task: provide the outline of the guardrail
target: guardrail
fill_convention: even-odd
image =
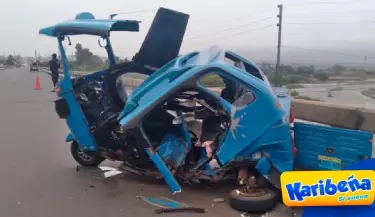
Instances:
[[[335,127],[341,127],[351,129],[363,130],[373,132],[375,132],[375,110],[372,110],[347,106],[337,105],[324,102],[313,101],[297,99],[292,99],[293,115],[298,119],[329,125]],[[141,79],[127,78],[123,80],[124,85],[128,88],[133,88],[137,86],[144,81]],[[73,77],[82,76],[77,72],[73,73]],[[217,89],[213,91],[221,91]]]
[[[77,77],[81,77],[83,76],[82,73],[81,73],[77,71],[72,71],[71,73],[71,77],[73,78]],[[51,73],[49,69],[45,67],[41,67],[41,70],[51,75]],[[59,77],[62,78],[64,77],[64,74],[63,73],[59,73]]]

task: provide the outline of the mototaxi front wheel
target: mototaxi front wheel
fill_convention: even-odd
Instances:
[[[240,189],[236,189],[230,192],[229,197],[229,202],[232,208],[233,208],[239,211],[253,213],[261,213],[269,211],[275,208],[277,204],[278,200],[277,195],[273,190],[265,188],[261,188],[259,192],[250,193],[248,192],[244,192]]]
[[[85,167],[94,167],[98,166],[101,162],[105,160],[105,158],[101,156],[100,155],[98,152],[91,152],[89,153],[84,151],[80,148],[78,143],[75,141],[74,140],[71,144],[71,153],[76,162]]]

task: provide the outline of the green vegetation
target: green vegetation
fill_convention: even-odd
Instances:
[[[77,43],[75,47],[76,51],[75,52],[75,60],[71,60],[69,61],[70,69],[73,71],[77,71],[81,72],[90,73],[106,69],[109,67],[109,62],[108,60],[104,60],[99,56],[92,53],[89,48],[85,48],[79,43]],[[123,59],[118,58],[120,57],[116,57],[116,63],[129,61],[127,58]],[[41,66],[45,67],[49,67],[48,61],[46,61],[41,63]]]
[[[291,91],[291,94],[289,94],[293,97],[296,97],[300,94],[296,91],[295,90]]]
[[[346,68],[337,64],[327,68],[321,69],[317,69],[314,65],[304,66],[295,66],[283,64],[280,67],[280,78],[276,79],[275,65],[267,62],[257,64],[259,67],[267,76],[272,85],[278,80],[281,85],[285,85],[289,89],[303,88],[302,83],[311,83],[324,82],[330,80],[330,76],[335,76],[348,77],[342,73],[350,71],[369,76],[372,75],[375,77],[375,73],[370,73],[364,70],[352,68]],[[70,69],[74,71],[83,72],[88,72],[88,73],[101,70],[108,68],[108,60],[102,58],[90,51],[90,49],[82,47],[82,45],[78,43],[75,47],[74,60],[70,60]],[[213,76],[208,76],[202,79],[202,83],[209,87],[220,87],[224,86],[223,80],[212,75]],[[116,56],[116,62],[124,62],[129,61],[127,58],[122,59]],[[43,66],[48,67],[48,61],[41,64]]]
[[[334,92],[332,91],[342,91],[343,89],[343,87],[334,87],[336,88],[332,88],[328,91]]]
[[[284,85],[289,89],[292,89],[303,88],[304,86],[300,84],[286,84],[288,85]]]
[[[19,55],[14,55],[16,56],[10,55],[9,54],[7,58],[1,58],[0,64],[2,64],[10,66],[21,65],[23,62],[24,64],[23,58]]]
[[[285,85],[288,84],[309,83],[314,79],[320,81],[327,81],[329,77],[325,71],[320,69],[316,69],[313,65],[307,66],[302,66],[294,67],[290,65],[281,65],[280,68],[280,73],[281,77],[280,80],[281,84]],[[264,62],[259,64],[259,66],[269,79],[271,83],[275,83],[276,79],[276,73],[275,75],[276,70],[274,65],[269,63],[264,63]]]

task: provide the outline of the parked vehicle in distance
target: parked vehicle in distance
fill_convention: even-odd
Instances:
[[[30,66],[30,72],[38,72],[39,71],[39,67],[37,63],[38,62],[33,62]]]

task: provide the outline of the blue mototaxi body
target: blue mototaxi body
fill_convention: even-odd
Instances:
[[[294,124],[295,142],[298,151],[297,158],[294,162],[293,156],[289,122],[291,99],[284,88],[272,88],[267,79],[258,67],[253,63],[232,52],[211,48],[201,52],[194,52],[177,57],[154,72],[131,93],[118,119],[124,130],[139,127],[142,133],[142,120],[159,105],[184,87],[194,87],[216,99],[230,118],[230,127],[221,141],[219,149],[211,159],[207,157],[204,148],[196,168],[204,168],[204,174],[211,177],[220,172],[229,168],[237,162],[253,162],[258,171],[271,181],[275,186],[279,186],[279,176],[282,172],[293,170],[293,163],[311,169],[317,170],[322,169],[336,170],[363,159],[372,158],[372,133],[361,131],[318,126],[312,124],[298,123]],[[74,94],[68,61],[62,43],[66,35],[91,35],[103,37],[109,41],[110,31],[139,31],[138,21],[108,20],[97,20],[89,13],[80,13],[75,19],[57,24],[40,30],[40,34],[58,38],[65,78],[58,85],[61,90],[58,96],[66,101],[70,112],[66,119],[67,124],[72,132],[66,137],[66,141],[77,141],[81,149],[93,151],[98,151],[98,147],[90,131],[88,123]],[[178,131],[169,132],[158,147],[154,148],[150,141],[145,151],[163,176],[173,192],[178,192],[182,189],[167,166],[177,167],[184,164],[186,155],[192,146],[189,133],[183,118]],[[198,79],[208,72],[214,72],[225,78],[233,79],[238,83],[247,87],[255,96],[253,101],[245,106],[239,108],[230,103],[209,89],[199,84]],[[228,64],[225,60],[228,56],[245,64],[245,69]],[[101,76],[109,71],[103,70],[84,77],[88,80]],[[114,63],[113,52],[110,44],[106,47],[111,64]],[[178,51],[180,47],[176,45],[174,50]],[[145,50],[150,51],[149,46]]]
[[[91,35],[104,37],[108,37],[111,31],[122,31],[139,32],[139,21],[131,20],[122,20],[100,19],[96,19],[92,14],[88,13],[79,13],[75,19],[59,23],[53,26],[48,27],[40,29],[39,34],[48,36],[53,37],[77,35]]]
[[[134,90],[130,96],[124,110],[118,119],[124,129],[130,129],[137,126],[143,121],[143,117],[161,102],[163,102],[187,83],[192,81],[198,84],[197,79],[209,71],[213,71],[224,77],[230,77],[249,88],[255,94],[255,100],[248,105],[242,108],[237,108],[220,97],[216,95],[213,91],[197,84],[197,88],[201,91],[209,94],[217,99],[224,110],[230,115],[231,121],[231,126],[226,135],[212,163],[216,162],[219,166],[215,168],[206,166],[206,174],[213,174],[218,171],[236,161],[256,161],[260,160],[261,164],[256,167],[267,176],[273,166],[280,172],[292,170],[293,166],[293,158],[288,116],[289,112],[290,100],[283,99],[283,105],[280,104],[278,98],[274,93],[269,85],[260,79],[254,76],[224,62],[225,56],[232,53],[228,51],[211,49],[198,53],[191,53],[177,58],[166,65],[157,71]],[[180,187],[172,185],[176,182],[170,171],[166,169],[163,161],[158,160],[153,162],[159,167],[164,169],[160,170],[164,177],[174,190]],[[256,152],[261,152],[261,159],[252,159],[252,155]],[[148,152],[152,160],[154,155],[159,155],[158,152]],[[241,58],[241,61],[245,61],[255,67],[251,62]],[[161,152],[160,155],[165,155],[165,152]],[[177,159],[181,156],[173,156]]]
[[[97,151],[97,147],[94,139],[89,130],[88,124],[83,114],[79,104],[73,92],[72,81],[70,77],[70,69],[68,62],[62,43],[66,36],[79,35],[88,35],[99,36],[105,38],[109,41],[109,36],[111,31],[124,31],[139,32],[139,21],[125,20],[104,20],[96,19],[92,14],[84,12],[77,15],[75,19],[59,23],[53,26],[40,29],[39,34],[57,38],[58,40],[64,72],[64,79],[59,84],[61,91],[58,96],[64,99],[69,106],[70,113],[66,120],[68,126],[72,133],[67,136],[66,141],[71,141],[76,140],[83,150]],[[101,75],[105,71],[100,71],[88,76],[88,77]],[[109,48],[109,58],[113,57],[112,49],[109,44],[107,52]]]

